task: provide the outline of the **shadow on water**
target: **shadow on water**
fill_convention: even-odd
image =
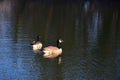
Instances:
[[[111,5],[106,5],[106,3],[95,0],[96,1],[89,1],[79,0],[71,1],[67,0],[63,1],[63,0],[59,1],[51,0],[34,0],[36,1],[30,0],[15,0],[11,1],[7,0],[0,0],[0,45],[0,79],[3,80],[25,80],[23,79],[30,80],[120,80],[120,66],[119,62],[120,58],[120,36],[119,38],[120,30],[120,13],[118,7]],[[58,65],[58,58],[50,59],[45,59],[40,55],[34,54],[30,45],[31,41],[34,40],[36,34],[40,34],[42,36],[41,41],[43,43],[43,47],[50,45],[56,45],[56,39],[60,37],[65,41],[62,45],[63,49],[63,53],[61,57],[62,59],[62,63]]]

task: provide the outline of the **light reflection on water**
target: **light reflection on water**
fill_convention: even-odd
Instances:
[[[119,24],[116,23],[119,22],[119,15],[117,11],[110,9],[105,9],[98,7],[97,9],[97,6],[88,2],[84,3],[84,7],[80,6],[61,5],[55,5],[53,11],[50,8],[52,14],[56,15],[54,16],[50,15],[49,12],[49,7],[42,5],[40,8],[38,3],[37,2],[31,3],[26,3],[26,6],[27,5],[23,11],[22,15],[16,19],[15,20],[14,14],[11,14],[14,8],[10,4],[7,0],[4,1],[0,5],[0,13],[6,15],[0,15],[0,79],[3,80],[119,80],[119,65],[119,49],[120,47],[115,45],[115,43],[119,44],[119,38],[113,39],[114,36],[118,37],[118,33],[116,34],[115,32],[119,25]],[[51,44],[55,45],[56,39],[58,36],[63,38],[64,41],[63,46],[62,64],[58,65],[58,60],[57,58],[53,59],[44,59],[41,55],[35,54],[34,54],[30,45],[31,41],[35,38],[34,36],[39,33],[42,37],[41,40],[44,44],[44,46]],[[5,12],[4,9],[5,5],[6,5],[9,4],[9,8],[5,8]],[[52,17],[49,20],[47,14]],[[107,15],[105,10],[107,10],[109,14],[108,13]],[[116,47],[114,50],[114,46]],[[42,14],[37,14],[40,13]],[[49,34],[44,34],[47,33]],[[116,72],[117,69],[117,74]]]

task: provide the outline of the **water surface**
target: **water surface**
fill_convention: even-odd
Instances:
[[[4,0],[0,2],[0,60],[0,80],[120,80],[120,62],[119,64],[120,57],[120,36],[119,38],[120,30],[120,13],[118,7],[108,5],[98,2],[81,1],[75,2],[64,2],[56,3],[58,2],[53,3],[49,3],[40,1],[23,1],[17,3],[13,5],[13,2],[8,0]],[[58,58],[52,59],[46,59],[39,55],[33,52],[30,44],[34,39],[37,34],[41,34],[41,41],[44,46],[51,45],[56,45],[56,39],[60,37],[65,41],[62,45],[63,49],[63,53],[61,57],[62,59],[62,63],[58,65]]]

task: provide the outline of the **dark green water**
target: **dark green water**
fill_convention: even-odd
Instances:
[[[2,0],[4,1],[0,1],[0,80],[120,80],[120,36],[119,38],[120,32],[120,11],[118,7],[114,5],[107,5],[106,3],[94,2],[84,1],[80,1],[72,3],[72,2],[68,3],[63,1],[63,3],[49,3],[38,1],[24,1],[20,3],[16,3],[16,4],[11,1],[7,0]],[[46,59],[41,56],[34,53],[33,52],[30,44],[34,39],[37,34],[41,34],[41,40],[44,46],[51,45],[56,45],[56,39],[60,37],[65,41],[62,45],[63,49],[62,58],[62,63],[58,65],[57,58],[53,59]]]

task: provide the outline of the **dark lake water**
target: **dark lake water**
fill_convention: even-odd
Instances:
[[[57,2],[53,3],[35,0],[35,1],[30,0],[27,1],[21,0],[21,2],[17,2],[15,3],[9,0],[1,0],[0,3],[0,80],[120,80],[120,10],[116,4],[106,4],[108,3],[93,1],[95,2],[89,2],[89,0],[85,1],[71,2],[66,2],[62,1],[58,3]],[[63,52],[61,56],[62,61],[61,64],[58,64],[58,58],[50,59],[46,59],[39,55],[34,53],[30,44],[34,39],[37,34],[41,34],[41,42],[43,43],[44,47],[48,45],[56,45],[56,39],[60,37],[64,40],[64,43],[62,44]]]

